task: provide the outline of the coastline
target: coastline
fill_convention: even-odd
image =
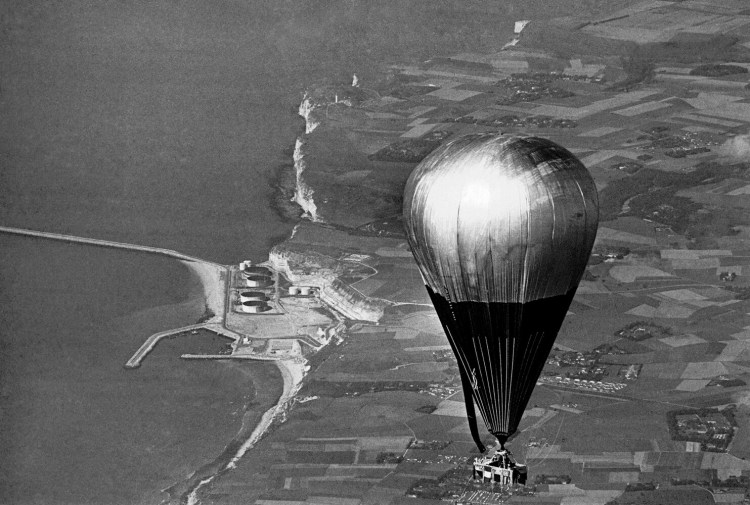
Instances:
[[[282,375],[282,391],[275,403],[258,418],[258,413],[249,410],[244,413],[241,426],[237,433],[214,462],[196,471],[187,480],[187,489],[182,493],[176,494],[177,486],[163,490],[170,495],[169,501],[178,499],[181,504],[196,505],[200,503],[200,493],[203,488],[224,472],[235,469],[247,451],[251,450],[269,431],[276,422],[282,421],[300,389],[309,367],[304,360],[292,359],[272,360]],[[207,313],[212,313],[211,317],[203,322],[223,324],[227,305],[227,284],[228,268],[206,262],[180,260],[199,281],[202,287]],[[271,184],[275,191],[272,199],[272,207],[281,218],[290,221],[299,221],[302,215],[302,209],[293,197],[297,189],[296,168],[291,165],[279,165]],[[256,395],[262,386],[254,383]],[[284,237],[279,244],[290,237]]]
[[[243,363],[232,362],[226,361],[227,365],[234,367],[251,380],[252,384],[247,392],[251,395],[246,399],[245,409],[237,426],[229,438],[224,440],[224,445],[209,461],[202,465],[191,469],[191,473],[161,490],[166,496],[161,505],[183,505],[188,502],[199,504],[200,501],[189,501],[197,499],[196,491],[205,484],[212,481],[227,470],[227,465],[247,439],[258,424],[267,410],[273,409],[278,401],[280,387],[276,370],[270,363],[258,362],[256,367],[251,369]]]
[[[272,189],[272,195],[270,199],[270,207],[283,221],[298,223],[302,217],[304,212],[294,199],[297,188],[297,183],[296,168],[290,159],[290,163],[280,164],[276,167],[269,183]],[[290,148],[292,152],[294,148],[293,144]],[[270,244],[269,247],[277,244]]]
[[[200,501],[200,492],[203,487],[209,484],[217,477],[227,471],[235,469],[237,465],[246,452],[254,447],[270,429],[276,421],[284,418],[287,409],[299,391],[306,373],[306,364],[295,360],[276,360],[274,362],[281,373],[283,381],[283,389],[276,403],[265,411],[249,435],[247,435],[249,428],[248,418],[254,417],[252,412],[246,412],[240,429],[236,436],[227,446],[224,452],[214,463],[221,465],[214,473],[203,478],[197,475],[198,471],[188,480],[201,479],[180,496],[180,502],[189,505],[198,505]]]
[[[278,360],[274,362],[281,372],[283,380],[283,390],[277,402],[273,407],[266,411],[246,442],[241,446],[231,461],[227,464],[226,469],[234,469],[244,454],[256,444],[263,436],[277,419],[283,415],[288,404],[293,400],[300,389],[306,373],[306,364],[295,360]]]
[[[196,505],[200,503],[200,491],[224,472],[235,469],[247,451],[251,450],[270,430],[275,422],[282,422],[301,387],[309,367],[304,359],[291,359],[273,360],[282,377],[282,390],[275,402],[259,417],[257,411],[245,410],[240,428],[216,459],[193,472],[182,484],[178,483],[162,490],[170,496],[165,502]],[[196,259],[192,260],[180,260],[201,284],[206,311],[202,324],[209,323],[224,325],[228,300],[227,286],[229,267]],[[293,158],[294,164],[279,164],[270,182],[274,192],[271,198],[271,207],[282,220],[299,222],[304,217],[304,210],[295,197],[299,191],[299,173],[298,160]],[[296,145],[309,131],[309,116],[300,112],[300,117],[305,121],[304,129],[297,138]],[[295,226],[290,236],[278,237],[269,248],[290,238],[297,231]],[[255,397],[261,396],[261,385],[254,382]]]
[[[225,282],[227,269],[223,267],[206,262],[195,261],[179,260],[182,264],[186,266],[199,281],[202,287],[206,310],[214,314],[203,323],[221,323],[226,309],[225,304],[226,303]]]

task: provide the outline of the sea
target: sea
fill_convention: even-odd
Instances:
[[[123,368],[124,363],[150,333],[194,322],[204,311],[201,285],[182,264],[159,256],[30,238],[0,235],[0,246],[4,259],[0,266],[2,316],[0,386],[0,449],[3,453],[0,475],[0,492],[4,503],[160,503],[165,497],[160,491],[186,478],[196,469],[217,457],[238,430],[244,412],[255,401],[254,376],[265,373],[257,367],[213,361],[181,361],[179,355],[186,352],[215,353],[227,343],[209,334],[180,336],[160,344],[136,371]]]
[[[274,203],[280,172],[291,170],[293,145],[305,127],[296,110],[310,83],[349,84],[355,73],[364,85],[387,74],[385,63],[418,62],[424,56],[506,42],[497,30],[511,31],[514,17],[497,17],[498,7],[488,14],[480,1],[455,2],[234,0],[74,1],[8,0],[0,5],[0,225],[157,246],[225,264],[265,260],[269,248],[290,235],[296,218],[278,212]],[[195,470],[219,457],[238,430],[245,412],[261,414],[280,390],[280,375],[274,366],[259,363],[187,362],[178,357],[185,352],[213,352],[226,343],[209,335],[188,335],[160,343],[137,370],[125,370],[122,365],[151,333],[196,322],[205,310],[199,281],[181,263],[155,255],[0,234],[0,503],[109,504],[159,503],[168,496],[162,490],[184,483]]]

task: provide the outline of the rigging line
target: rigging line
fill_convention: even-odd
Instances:
[[[500,349],[502,345],[501,335],[495,335],[494,330],[492,333],[493,338],[491,344],[491,349],[487,350],[492,363],[499,366],[498,375],[496,380],[493,373],[493,381],[495,381],[494,398],[502,420],[503,404],[504,395],[503,397],[502,370],[503,364],[500,358]],[[496,326],[493,316],[494,312],[491,305],[489,308],[490,322],[489,320],[490,327],[494,329]],[[493,366],[493,370],[497,367]]]
[[[507,415],[507,381],[505,375],[505,371],[507,364],[503,359],[503,350],[507,344],[505,337],[504,324],[495,317],[498,304],[493,303],[487,306],[487,312],[489,319],[487,323],[489,327],[493,338],[493,350],[488,350],[488,354],[494,366],[493,370],[497,375],[493,374],[493,378],[496,388],[494,396],[496,401],[496,408],[500,417],[500,427],[502,427],[502,421]]]
[[[489,380],[494,377],[492,363],[488,362],[490,355],[484,352],[483,347],[487,349],[487,341],[490,336],[485,333],[481,337],[478,350],[475,343],[475,351],[482,361],[484,373],[484,377],[483,381],[486,385],[485,389],[482,393],[489,409],[488,415],[490,416],[489,423],[491,426],[495,426],[498,421],[497,416],[497,409],[491,400],[494,393],[493,388],[494,383]]]
[[[506,325],[508,336],[507,338],[513,342],[513,348],[511,352],[511,346],[506,344],[505,351],[506,371],[508,386],[506,393],[508,406],[508,429],[510,429],[510,425],[512,418],[512,412],[516,411],[515,390],[517,386],[512,370],[515,369],[516,353],[515,345],[521,335],[522,323],[522,312],[519,314],[518,304],[510,304],[506,313]]]
[[[476,402],[472,401],[474,400],[473,396],[469,395],[469,401],[472,402],[472,405],[479,410],[480,413],[485,424],[486,426],[489,418],[489,414],[483,403],[478,401]]]
[[[486,351],[486,355],[483,352],[483,356],[486,356],[488,360],[490,360],[489,369],[490,372],[487,381],[489,383],[488,400],[493,406],[492,411],[492,424],[494,425],[499,421],[498,416],[498,405],[495,401],[497,392],[499,385],[495,380],[494,375],[494,367],[491,358],[492,355],[490,350],[489,335],[482,340]]]
[[[484,452],[485,448],[479,435],[476,419],[476,411],[468,383],[468,379],[463,371],[459,367],[459,371],[461,375],[462,390],[464,395],[466,415],[467,415],[467,420],[472,438],[480,451],[480,452]]]
[[[513,359],[511,363],[511,371],[510,373],[511,379],[512,382],[514,378],[513,370],[514,372],[515,366],[515,359]],[[517,340],[514,337],[513,342],[513,357],[515,357]],[[511,385],[510,391],[511,397],[512,395],[512,387]]]
[[[462,387],[464,386],[465,377],[471,368],[468,358],[465,355],[462,349],[456,344],[456,340],[447,326],[443,326],[446,332],[449,336],[449,342],[453,349],[454,353],[459,358],[459,372],[461,373]],[[467,390],[463,388],[465,399],[464,397],[465,402],[472,402],[471,394],[471,389]],[[484,420],[487,420],[487,415],[480,402],[478,406]],[[467,376],[465,380],[469,380]],[[467,398],[467,392],[469,396]]]
[[[515,331],[517,336],[524,339],[523,346],[523,353],[520,360],[518,371],[518,379],[521,385],[525,384],[528,373],[528,368],[532,358],[532,350],[538,343],[535,338],[534,334],[529,335],[525,335],[526,326],[523,321],[526,315],[526,304],[522,304],[518,309],[517,320]],[[514,395],[514,406],[517,406],[518,398]],[[521,393],[525,393],[525,387],[521,386]]]
[[[505,392],[506,396],[507,428],[510,429],[510,421],[515,407],[514,396],[514,392],[516,385],[514,381],[513,370],[515,366],[514,362],[516,361],[515,346],[520,332],[521,320],[515,303],[509,303],[504,313],[504,323],[506,334],[505,344],[503,350],[503,359],[505,363],[505,367],[504,372],[507,385]]]
[[[455,355],[456,355],[458,359],[459,371],[463,370],[468,371],[469,367],[468,362],[461,349],[457,345],[455,340],[449,327],[445,326],[444,329],[448,337],[449,342]]]
[[[474,354],[476,358],[476,362],[477,366],[482,366],[482,392],[476,391],[475,393],[478,399],[484,400],[484,402],[481,401],[477,402],[481,405],[488,402],[487,401],[485,393],[487,390],[487,385],[485,381],[487,376],[484,360],[482,359],[480,364],[481,352],[477,351],[476,340],[477,340],[473,334],[474,332],[474,328],[471,324],[471,329],[472,333],[471,338],[471,343],[474,350]],[[485,417],[484,418],[486,424],[489,421],[491,424],[491,418]]]
[[[492,322],[493,328],[497,328],[499,333],[495,340],[496,346],[496,361],[499,365],[498,376],[498,386],[499,406],[501,418],[501,426],[503,431],[507,432],[508,406],[509,393],[508,368],[507,352],[508,348],[507,322],[507,318],[497,317],[493,317]],[[503,316],[504,312],[498,309],[497,313],[493,311],[491,315]]]
[[[466,364],[467,360],[463,353],[457,351],[457,346],[455,346],[452,336],[449,340],[453,348],[454,352],[459,358],[459,371],[461,382],[462,390],[467,413],[467,418],[470,425],[470,429],[476,429],[476,426],[471,424],[476,422],[475,406],[472,397],[471,388],[466,386],[469,382],[468,375],[469,366]],[[480,404],[480,413],[484,414]],[[446,328],[446,332],[451,331]],[[475,443],[477,443],[477,439],[475,437]]]
[[[468,360],[464,354],[463,349],[458,345],[457,340],[454,336],[449,326],[444,325],[444,330],[448,337],[449,343],[453,349],[454,353],[458,358],[461,363],[460,364],[464,366],[467,371],[470,367]]]
[[[499,363],[502,368],[503,365],[500,359],[499,350],[501,346],[501,339],[502,335],[496,335],[494,330],[496,327],[493,308],[496,306],[495,293],[493,292],[495,276],[494,261],[492,245],[491,239],[487,244],[488,249],[486,261],[487,268],[489,271],[484,280],[487,284],[486,288],[487,294],[487,314],[489,319],[488,323],[488,327],[493,339],[493,343],[497,351],[497,359],[493,360],[494,355],[491,352],[489,356],[493,363]],[[493,392],[494,399],[499,409],[502,405],[503,397],[501,384],[497,383]]]
[[[487,353],[490,360],[493,365],[493,373],[492,375],[495,386],[494,397],[496,402],[496,409],[499,417],[498,422],[499,429],[503,429],[503,420],[506,415],[506,405],[507,401],[504,374],[504,370],[506,366],[502,359],[501,350],[505,343],[503,336],[502,325],[497,324],[495,317],[495,303],[490,303],[486,308],[487,321],[486,322],[493,339],[492,344],[492,348],[488,347]]]
[[[526,339],[523,357],[520,364],[518,372],[520,378],[528,377],[529,369],[532,367],[535,360],[535,350],[540,344],[540,336],[544,335],[544,331],[538,330],[526,335]]]
[[[513,420],[513,424],[517,425],[521,418],[530,397],[529,383],[529,377],[525,375],[519,378],[512,400],[515,414]]]
[[[513,337],[511,329],[508,325],[511,321],[509,312],[506,310],[502,312],[504,316],[501,327],[505,329],[501,344],[498,349],[498,357],[503,367],[502,371],[504,383],[502,388],[504,399],[504,404],[503,406],[505,427],[506,433],[509,429],[509,420],[512,408],[512,393],[513,389],[512,374],[512,354],[510,350]]]
[[[491,412],[486,404],[486,399],[481,393],[485,393],[483,392],[486,391],[486,384],[483,384],[482,391],[480,392],[471,392],[473,397],[477,400],[476,405],[479,410],[486,425],[491,422]],[[479,365],[478,360],[476,365]],[[485,401],[479,401],[484,399]]]
[[[509,313],[506,312],[503,322],[505,329],[505,334],[502,347],[498,351],[499,357],[503,364],[504,387],[503,388],[506,431],[510,428],[509,423],[513,410],[513,393],[515,385],[513,381],[513,376],[512,371],[515,352],[515,341],[513,333],[514,331],[511,326],[512,320]]]
[[[484,391],[482,391],[485,402],[487,405],[489,419],[486,419],[488,426],[493,427],[497,423],[496,414],[496,408],[492,400],[494,383],[491,381],[492,373],[492,364],[488,362],[488,357],[484,350],[486,347],[489,336],[487,333],[489,330],[486,321],[486,310],[472,310],[472,314],[476,316],[479,329],[478,335],[476,335],[473,341],[477,357],[481,360],[484,372],[483,377]],[[479,340],[479,347],[475,344]]]

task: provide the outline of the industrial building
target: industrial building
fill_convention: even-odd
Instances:
[[[271,276],[272,274],[270,270],[264,267],[252,266],[246,266],[240,270],[246,276],[258,275],[261,276]]]
[[[313,286],[290,286],[288,289],[288,294],[291,296],[312,296],[318,293],[318,288]]]
[[[240,303],[240,308],[242,312],[249,313],[260,313],[265,312],[272,309],[265,301],[258,301],[252,300],[250,301],[245,301]]]
[[[245,276],[244,282],[247,287],[258,288],[264,288],[272,286],[274,283],[273,279],[269,276],[261,275],[255,275]]]
[[[266,292],[276,284],[271,270],[265,267],[255,266],[249,261],[243,261],[238,266],[239,274],[235,278],[235,286],[239,288],[235,304],[236,311],[246,313],[260,313],[269,311],[273,308],[268,303],[271,297],[270,293]]]
[[[255,301],[259,301],[264,302],[268,300],[266,293],[262,291],[241,291],[239,294],[240,302]]]

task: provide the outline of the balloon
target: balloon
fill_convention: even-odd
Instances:
[[[458,363],[472,435],[481,452],[485,451],[476,427],[475,402],[490,432],[503,445],[516,430],[585,269],[596,235],[598,220],[598,193],[589,172],[573,154],[549,140],[531,137],[476,134],[458,138],[438,148],[414,169],[405,187],[403,212],[407,239]]]

